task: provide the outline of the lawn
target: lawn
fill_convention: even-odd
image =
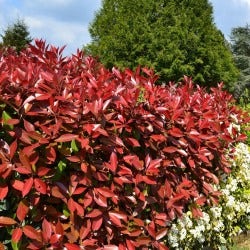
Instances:
[[[234,245],[231,249],[232,250],[250,250],[250,232],[247,234],[243,234],[239,236],[234,239],[235,244]]]

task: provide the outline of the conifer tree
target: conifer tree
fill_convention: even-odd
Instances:
[[[17,21],[13,24],[8,26],[3,35],[1,35],[2,39],[2,45],[5,47],[11,47],[15,48],[19,53],[27,44],[29,44],[32,40],[29,33],[28,28],[24,21],[19,19],[17,19]]]
[[[192,76],[195,81],[201,84],[213,85],[221,81],[228,83],[236,81],[238,72],[233,61],[232,53],[227,45],[222,32],[217,29],[213,20],[213,10],[211,4],[206,0],[156,0],[103,0],[101,8],[96,14],[94,19],[90,25],[89,29],[92,39],[91,43],[84,48],[87,52],[99,57],[101,61],[108,67],[116,66],[122,69],[126,67],[133,68],[137,67],[138,65],[152,67],[160,75],[160,79],[166,82],[171,81],[179,81],[185,75]]]

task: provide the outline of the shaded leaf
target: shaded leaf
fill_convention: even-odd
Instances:
[[[0,216],[0,225],[6,226],[11,225],[13,225],[17,223],[14,219],[10,218],[11,217]]]

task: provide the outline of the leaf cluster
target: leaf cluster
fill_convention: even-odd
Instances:
[[[180,85],[170,84],[166,86],[155,86],[157,78],[151,70],[145,68],[134,71],[129,70],[121,71],[114,68],[110,71],[91,57],[86,56],[80,51],[70,57],[62,57],[62,49],[46,45],[44,41],[38,40],[19,55],[12,51],[0,54],[0,196],[2,203],[0,221],[0,237],[4,245],[16,249],[122,249],[141,249],[149,246],[153,249],[167,249],[166,238],[171,221],[190,209],[195,217],[203,216],[200,209],[204,204],[210,205],[217,204],[220,193],[213,189],[212,184],[220,182],[218,176],[223,172],[230,172],[229,163],[225,155],[236,142],[244,140],[245,136],[236,129],[230,127],[232,122],[239,124],[246,122],[247,116],[233,105],[231,96],[222,90],[222,85],[212,89],[210,94],[186,77]]]

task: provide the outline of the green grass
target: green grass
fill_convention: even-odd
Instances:
[[[238,235],[240,236],[234,238],[234,246],[230,249],[233,250],[250,250],[250,234],[248,234],[250,233],[246,234]]]

